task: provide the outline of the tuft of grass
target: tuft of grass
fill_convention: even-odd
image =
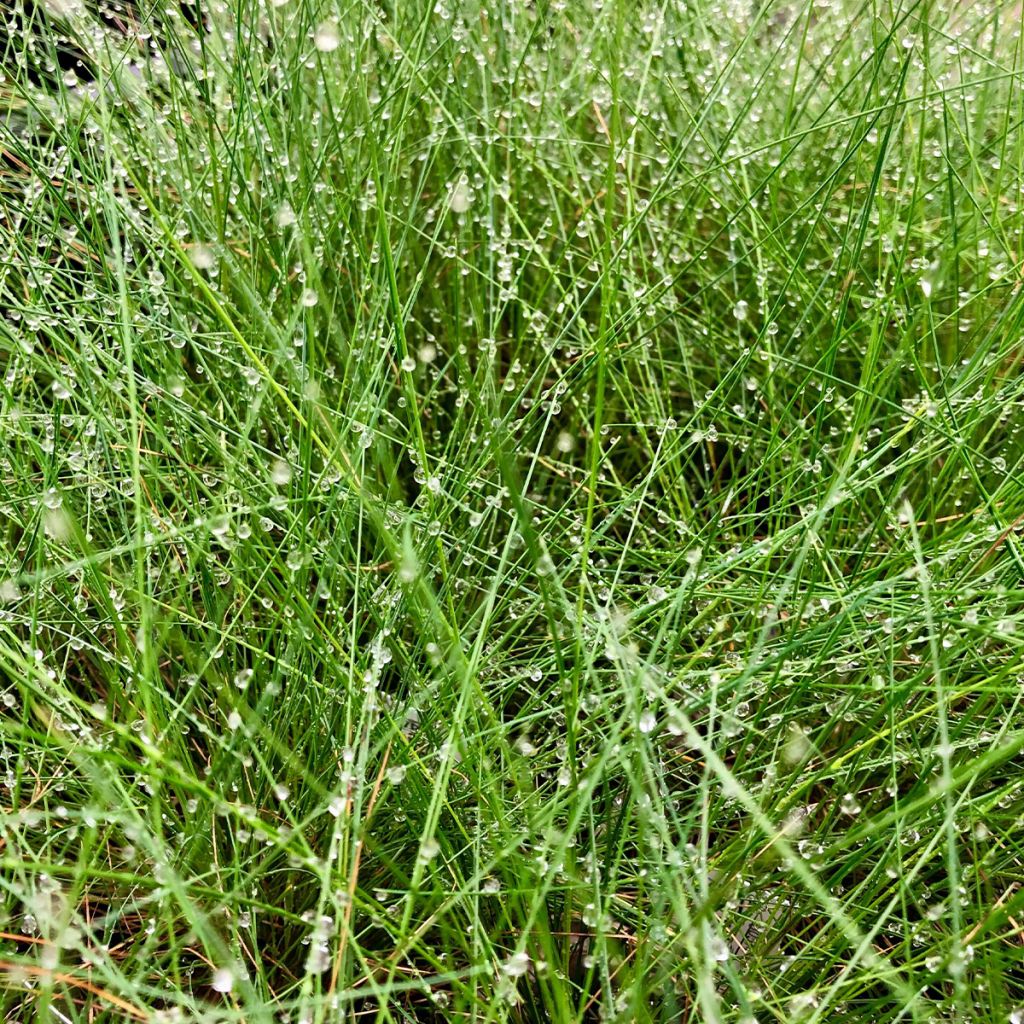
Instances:
[[[5,1021],[299,1024],[338,1022],[999,1022],[1024,1020],[1024,386],[1022,38],[1017,0],[514,0],[196,1],[4,0],[0,52],[0,1009]]]

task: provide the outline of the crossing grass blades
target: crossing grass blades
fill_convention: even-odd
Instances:
[[[934,3],[917,0],[458,0],[283,0],[113,5],[84,0],[4,0],[0,50],[0,1011],[3,1021],[300,1024],[344,1022],[977,1022],[1024,1021],[1024,573],[1021,12],[1016,0]]]

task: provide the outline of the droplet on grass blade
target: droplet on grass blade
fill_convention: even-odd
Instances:
[[[314,35],[314,45],[319,52],[332,52],[337,49],[340,44],[340,39],[337,27],[333,22],[326,21],[319,24],[316,29]]]
[[[556,438],[556,450],[563,454],[567,454],[573,451],[576,446],[576,438],[570,433],[565,431],[561,431]]]
[[[223,967],[216,970],[212,977],[211,986],[214,990],[220,993],[229,993],[233,988],[235,979],[234,972],[229,968]]]
[[[291,481],[292,475],[292,470],[290,465],[282,459],[276,459],[272,464],[270,477],[273,484],[277,486],[285,486]]]
[[[331,966],[332,960],[328,946],[323,941],[312,943],[306,962],[306,972],[309,974],[319,974],[324,972]]]
[[[419,564],[415,552],[411,547],[407,547],[403,552],[400,563],[398,575],[401,582],[405,584],[412,584],[418,578],[419,572]]]
[[[216,264],[216,256],[212,248],[199,242],[191,246],[190,257],[195,269],[207,271],[213,269]]]
[[[451,209],[454,213],[459,214],[466,212],[469,208],[472,202],[472,194],[466,182],[460,181],[455,186],[452,191],[450,199],[450,205]]]
[[[62,509],[47,509],[44,518],[44,531],[49,538],[58,541],[67,540],[71,533],[71,521]]]
[[[65,17],[69,18],[84,14],[88,11],[83,0],[45,0],[44,6],[50,14],[56,17]]]
[[[796,722],[791,722],[788,729],[787,736],[782,755],[784,763],[791,765],[799,764],[807,757],[811,750],[811,745],[806,733],[800,724]]]
[[[530,957],[524,952],[516,952],[502,966],[502,972],[509,978],[516,978],[525,975],[529,968],[530,962]]]

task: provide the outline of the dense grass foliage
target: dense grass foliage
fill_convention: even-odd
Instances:
[[[5,1021],[290,1022],[1016,1022],[1024,1021],[1024,446],[1022,38],[1018,3],[909,0],[241,0],[96,8],[91,0],[5,0],[0,38],[0,1006]]]

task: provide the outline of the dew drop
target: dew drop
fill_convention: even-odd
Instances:
[[[337,49],[340,44],[340,39],[337,27],[333,22],[329,21],[321,22],[316,29],[314,35],[314,44],[317,50],[321,52],[332,52]]]
[[[214,251],[211,247],[196,242],[191,248],[190,257],[194,267],[199,270],[208,271],[213,269],[216,264],[216,257]]]
[[[216,991],[220,993],[229,993],[232,989],[235,981],[234,972],[229,968],[223,967],[216,970],[213,975],[211,982],[211,987]]]
[[[292,475],[292,470],[289,464],[281,459],[276,459],[272,465],[270,474],[271,482],[277,486],[285,486],[291,481]]]
[[[459,214],[466,212],[469,208],[472,202],[472,194],[468,186],[465,182],[461,181],[456,184],[451,193],[450,204],[451,208],[454,213]]]
[[[506,977],[515,978],[525,975],[529,968],[530,962],[529,956],[524,952],[517,952],[510,957],[502,966],[502,971]]]

